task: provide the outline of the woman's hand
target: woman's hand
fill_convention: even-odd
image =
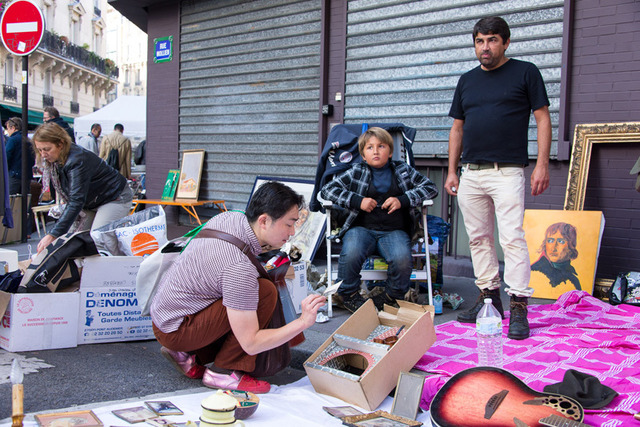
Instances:
[[[41,239],[37,246],[37,252],[38,254],[43,250],[57,238],[49,234],[46,235]]]
[[[302,320],[305,329],[313,325],[316,321],[316,316],[319,308],[326,304],[326,298],[322,295],[312,294],[305,297],[301,303],[302,313],[300,319]]]

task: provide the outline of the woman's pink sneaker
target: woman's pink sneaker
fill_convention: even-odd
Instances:
[[[161,351],[162,355],[174,365],[178,371],[189,378],[196,379],[203,378],[206,368],[196,362],[195,355],[191,355],[185,352],[174,351],[162,346]]]
[[[245,373],[238,371],[234,371],[229,375],[216,373],[209,369],[206,369],[203,378],[203,384],[211,388],[237,390],[251,392],[256,394],[269,393],[271,385],[266,381],[258,380]]]

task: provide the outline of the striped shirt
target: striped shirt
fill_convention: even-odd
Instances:
[[[221,298],[225,307],[238,310],[257,310],[259,293],[258,280],[259,275],[254,265],[235,245],[219,239],[211,238],[199,238],[192,240],[186,248],[162,277],[150,309],[152,321],[162,332],[171,333],[178,329],[185,316],[197,313]],[[204,228],[222,231],[233,235],[251,246],[253,253],[257,255],[263,250],[245,215],[239,212],[227,212],[218,215],[207,222]]]

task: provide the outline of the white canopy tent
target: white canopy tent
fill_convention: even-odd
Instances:
[[[115,100],[102,108],[94,112],[84,116],[75,118],[74,123],[74,131],[77,138],[90,132],[92,124],[97,123],[101,125],[103,135],[111,133],[115,124],[119,123],[123,125],[124,129],[124,135],[129,137],[142,139],[146,139],[146,97],[142,96],[120,96]]]

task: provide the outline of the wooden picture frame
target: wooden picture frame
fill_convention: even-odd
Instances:
[[[592,124],[582,124],[576,125],[566,191],[564,207],[565,210],[583,210],[592,148],[594,144],[609,143],[627,143],[640,142],[640,122],[628,122],[624,123]]]
[[[82,410],[80,411],[76,411],[60,413],[38,414],[34,416],[37,422],[40,427],[48,427],[58,425],[63,425],[66,421],[66,424],[81,427],[100,427],[104,425],[95,414],[90,410]]]
[[[368,427],[381,426],[390,427],[421,426],[422,422],[417,421],[394,415],[381,410],[380,410],[366,414],[346,417],[342,417],[343,424],[352,427]]]
[[[175,199],[194,200],[198,199],[200,184],[204,161],[205,150],[197,149],[199,150],[186,150],[182,152],[180,172]]]
[[[180,175],[180,169],[170,169],[167,175],[163,191],[161,198],[164,201],[172,201],[174,200]]]
[[[391,412],[394,415],[403,417],[415,420],[417,417],[425,380],[425,375],[421,374],[404,371],[400,373],[395,391]]]
[[[288,240],[292,245],[298,248],[301,254],[301,260],[312,261],[318,248],[324,237],[324,233],[326,225],[326,214],[321,212],[311,212],[308,207],[314,188],[314,181],[310,180],[295,179],[261,176],[257,176],[252,190],[251,195],[263,184],[269,181],[274,181],[279,182],[288,186],[305,198],[305,207],[300,211],[299,218],[300,218],[296,224],[296,233]]]

